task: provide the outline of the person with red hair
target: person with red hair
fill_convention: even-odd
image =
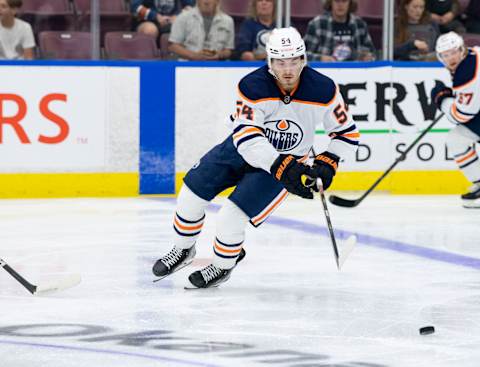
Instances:
[[[394,59],[399,60],[412,61],[431,61],[435,60],[435,41],[440,33],[437,24],[432,21],[430,15],[426,10],[426,5],[425,0],[400,0],[399,13],[395,23],[395,38]]]

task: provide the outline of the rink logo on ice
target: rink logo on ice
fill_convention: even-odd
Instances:
[[[303,138],[303,132],[298,124],[290,120],[282,119],[283,120],[268,121],[264,123],[265,129],[265,134],[271,144],[275,147],[277,151],[282,152],[290,151],[297,147],[301,142]]]
[[[95,344],[97,353],[105,353],[109,355],[117,354],[123,358],[128,358],[131,349],[126,354],[126,348],[136,348],[142,350],[132,353],[133,358],[137,358],[143,355],[150,360],[155,359],[154,351],[161,352],[158,356],[160,361],[165,361],[165,353],[171,352],[176,356],[183,352],[186,356],[182,358],[186,364],[198,364],[203,355],[210,362],[212,357],[235,361],[237,366],[240,359],[245,366],[263,364],[270,366],[289,367],[324,366],[347,367],[387,367],[386,365],[361,361],[343,361],[337,364],[331,360],[335,357],[326,354],[310,353],[284,349],[262,349],[258,346],[251,344],[209,340],[205,341],[178,335],[175,331],[159,329],[155,330],[146,330],[124,333],[117,333],[111,328],[106,326],[87,324],[54,323],[26,324],[0,327],[0,344],[23,344],[32,346],[36,342],[36,346],[48,349],[50,346],[56,350],[61,349],[66,351],[70,348],[81,353],[83,344],[86,352],[91,353]],[[18,338],[22,340],[10,342],[11,338]],[[187,357],[191,357],[193,362],[188,362]]]

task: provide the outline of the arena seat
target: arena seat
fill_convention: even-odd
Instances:
[[[88,59],[92,59],[92,51],[91,47],[92,41],[92,35],[88,32],[73,32],[51,31],[44,31],[39,34],[39,47],[40,57],[44,59],[71,59],[75,60]]]
[[[459,0],[459,4],[460,6],[461,12],[464,12],[468,6],[468,5],[470,1],[471,0]]]
[[[71,30],[74,28],[75,20],[75,16],[72,8],[68,0],[23,0],[23,4],[19,12],[19,17],[31,24],[34,32],[36,34],[46,30]]]
[[[154,37],[134,32],[108,32],[105,36],[105,54],[108,59],[119,59],[138,60],[159,59],[160,55],[156,45],[156,41]]]
[[[248,15],[250,1],[244,0],[221,0],[221,8],[224,12],[232,17],[234,21],[235,31],[237,33],[239,29],[240,25],[243,21]]]
[[[381,52],[383,48],[382,39],[383,41],[383,28],[382,24],[369,24],[368,26],[368,30],[371,37],[373,43],[376,49],[376,50]]]
[[[384,0],[371,0],[367,1],[358,1],[358,8],[356,14],[362,18],[369,23],[382,23],[384,15],[384,6],[383,4]]]
[[[123,14],[128,13],[128,9],[124,0],[100,0],[100,14]],[[91,0],[73,0],[74,5],[77,12],[82,13],[90,13]]]
[[[293,1],[291,4],[291,15],[293,19],[308,19],[308,20],[312,19],[323,12],[323,4],[321,0],[303,0],[301,1]]]
[[[304,0],[300,1],[291,1],[291,15],[292,25],[296,27],[301,34],[304,35],[306,31],[308,23],[312,19],[323,12],[323,2],[320,0]]]
[[[480,46],[480,34],[466,33],[462,35],[464,39],[465,45],[469,47],[478,46]]]
[[[162,33],[160,37],[160,49],[161,57],[164,59],[170,59],[174,58],[170,52],[168,48],[169,44],[169,39],[170,33]]]
[[[229,15],[235,18],[236,17],[245,18],[248,14],[249,5],[249,1],[229,0],[222,0],[221,5],[222,10]]]
[[[127,32],[131,30],[131,23],[132,17],[128,9],[124,0],[100,0],[100,26],[102,43],[107,32],[120,31]],[[86,31],[90,30],[90,26],[91,0],[73,0],[74,7],[77,14],[77,30]]]

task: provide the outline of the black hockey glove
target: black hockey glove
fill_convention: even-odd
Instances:
[[[311,176],[311,168],[303,163],[299,163],[293,155],[285,155],[281,154],[273,163],[270,170],[273,177],[282,183],[287,191],[291,193],[307,199],[313,199],[313,194],[310,188],[303,185],[302,180],[302,175]]]
[[[327,190],[330,186],[335,175],[338,165],[339,161],[339,157],[336,155],[327,151],[325,151],[315,157],[311,170],[311,174],[305,183],[306,186],[311,187],[314,191],[318,192],[318,188],[315,181],[319,177],[322,181],[323,185],[323,190]]]
[[[431,100],[434,102],[439,110],[444,99],[449,97],[453,97],[453,90],[445,85],[443,82],[438,82],[437,80],[435,87],[432,89],[431,94]]]

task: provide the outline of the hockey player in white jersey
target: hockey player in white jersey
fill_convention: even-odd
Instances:
[[[216,236],[213,240],[213,262],[203,269],[192,273],[189,278],[192,287],[201,288],[216,286],[228,279],[233,269],[245,256],[243,248],[247,223],[257,227],[284,201],[289,192],[307,199],[313,199],[313,188],[302,182],[302,175],[322,179],[324,189],[328,189],[336,172],[340,157],[355,151],[358,145],[359,132],[354,124],[337,86],[332,80],[307,66],[305,45],[299,33],[293,28],[274,29],[267,43],[268,64],[248,74],[238,83],[238,98],[235,112],[231,117],[233,131],[227,139],[204,155],[200,160],[187,174],[177,200],[177,206],[174,221],[174,247],[153,265],[153,274],[162,278],[189,264],[195,255],[195,245],[202,229],[206,208],[211,200],[226,188],[236,186],[217,215]],[[316,127],[322,123],[331,138],[327,151],[316,156],[311,167],[303,163],[313,145]]]
[[[452,87],[448,87],[442,84],[438,84],[432,90],[432,99],[440,110],[444,112],[448,119],[457,126],[451,130],[447,138],[447,145],[459,168],[472,184],[470,191],[462,195],[463,206],[469,208],[480,208],[480,161],[473,143],[480,142],[480,79],[478,74],[480,66],[480,47],[466,48],[462,37],[454,32],[450,32],[438,37],[436,44],[436,52],[438,58],[450,72],[452,77]]]

